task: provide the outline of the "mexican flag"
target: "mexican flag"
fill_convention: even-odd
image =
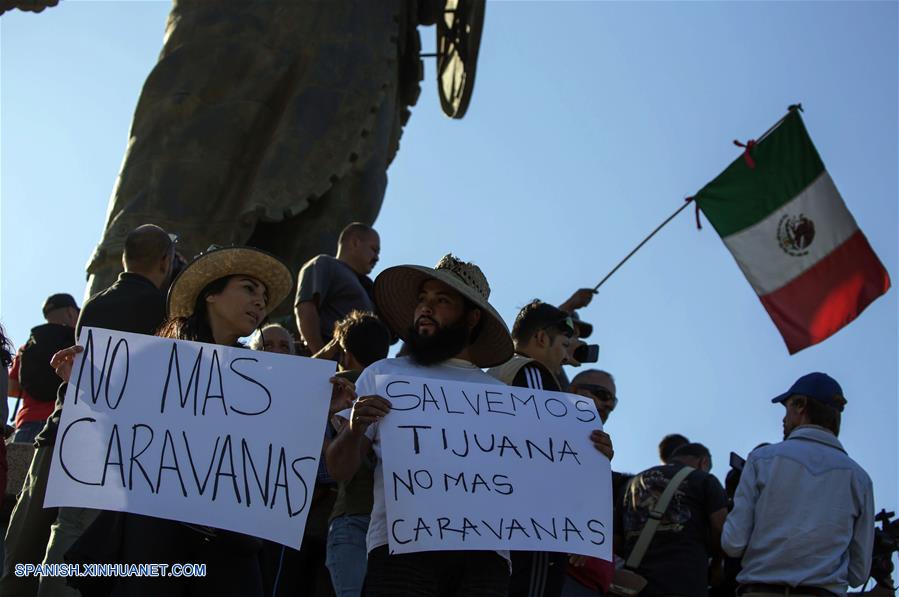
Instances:
[[[725,170],[696,194],[694,200],[722,238],[781,333],[791,354],[827,338],[852,321],[873,301],[890,287],[889,276],[848,210],[809,137],[798,110],[792,106],[790,112],[756,143],[749,141],[746,151]]]

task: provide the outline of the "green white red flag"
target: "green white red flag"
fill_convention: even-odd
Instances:
[[[852,321],[873,301],[890,288],[890,278],[844,203],[809,136],[797,108],[792,106],[789,113],[757,142],[748,141],[745,153],[695,195],[694,200],[718,233],[753,287],[784,339],[791,354],[824,340]]]

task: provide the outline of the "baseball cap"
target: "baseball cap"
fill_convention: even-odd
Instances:
[[[772,399],[772,403],[782,403],[794,395],[804,395],[826,406],[842,411],[844,400],[835,400],[836,397],[843,398],[843,392],[839,383],[827,374],[820,372],[813,372],[801,377],[792,385],[788,391]]]
[[[581,320],[577,312],[573,310],[570,315],[577,330],[578,336],[582,339],[589,337],[592,333],[593,329],[593,325],[585,321]]]
[[[57,309],[69,307],[79,309],[79,308],[75,300],[70,294],[62,293],[50,295],[45,301],[42,308],[42,312],[45,316],[50,312]]]

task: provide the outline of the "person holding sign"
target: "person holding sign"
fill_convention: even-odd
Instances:
[[[384,271],[375,282],[375,302],[391,330],[405,340],[409,356],[379,361],[368,367],[357,380],[356,390],[360,397],[349,414],[349,422],[326,451],[329,470],[335,479],[347,479],[355,473],[369,448],[373,448],[377,459],[374,477],[374,502],[368,536],[369,563],[366,578],[366,595],[508,595],[510,567],[508,551],[488,551],[499,547],[472,550],[455,543],[452,551],[432,546],[422,550],[410,549],[411,539],[402,539],[403,549],[394,549],[399,518],[389,525],[384,473],[389,467],[383,451],[398,439],[391,422],[382,420],[392,409],[391,403],[378,394],[380,379],[402,377],[435,382],[435,387],[448,384],[497,387],[497,396],[508,386],[480,369],[503,364],[513,356],[512,340],[505,323],[489,303],[489,284],[478,267],[447,254],[434,268],[410,265],[395,267]],[[511,494],[511,485],[503,480],[503,475],[494,475],[495,491],[503,495]],[[585,421],[598,418],[595,413],[581,411]],[[465,429],[445,427],[444,431],[461,432]],[[461,413],[446,406],[444,414]],[[410,526],[405,530],[414,535],[419,532]],[[404,410],[398,407],[394,414],[399,417]],[[478,483],[487,484],[478,474]],[[495,405],[488,401],[486,409]]]
[[[422,377],[481,383],[502,384],[479,369],[505,363],[513,354],[512,341],[505,323],[488,301],[490,290],[486,278],[477,266],[447,255],[433,268],[410,265],[388,268],[377,277],[374,289],[376,306],[391,330],[406,342],[409,356],[378,361],[365,369],[356,384],[358,398],[349,415],[349,422],[327,449],[328,470],[336,480],[348,480],[356,473],[369,449],[373,448],[377,459],[374,475],[374,501],[367,538],[368,564],[365,583],[367,595],[435,595],[439,593],[472,596],[506,595],[509,581],[508,552],[467,551],[445,552],[425,552],[395,555],[388,554],[388,532],[378,423],[389,411],[391,403],[376,394],[376,376],[382,374],[406,374]]]
[[[248,336],[261,325],[268,313],[286,298],[293,284],[292,274],[280,260],[265,252],[245,247],[212,248],[193,260],[172,283],[167,302],[168,318],[157,335],[168,338],[211,343],[226,346],[239,346],[239,338]],[[263,592],[258,554],[261,544],[260,539],[231,531],[132,514],[123,514],[121,520],[121,550],[118,560],[125,563],[206,563],[206,577],[201,580],[188,580],[172,577],[155,578],[121,577],[113,579],[111,596],[134,596],[163,594],[261,596]],[[84,348],[77,346],[54,355],[52,365],[63,379],[68,380],[75,354]],[[96,526],[106,520],[101,517],[87,533],[97,535]]]

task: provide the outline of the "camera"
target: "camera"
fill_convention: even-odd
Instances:
[[[878,587],[884,588],[890,591],[897,590],[892,581],[894,566],[892,561],[893,553],[899,552],[899,520],[894,520],[895,513],[882,510],[875,517],[875,522],[881,522],[881,528],[875,527],[875,536],[870,577],[876,581]]]
[[[599,345],[595,344],[591,345],[583,344],[576,348],[572,354],[572,356],[578,363],[594,363],[598,361],[599,353]]]

